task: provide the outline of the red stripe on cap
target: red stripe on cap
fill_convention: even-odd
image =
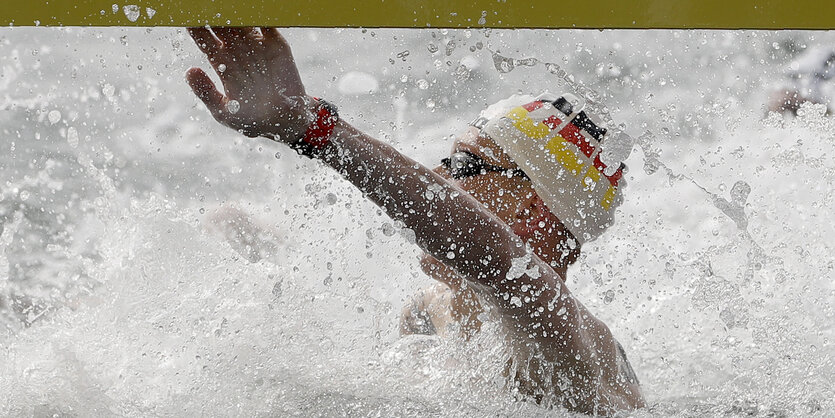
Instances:
[[[620,167],[613,175],[609,176],[605,175],[604,170],[608,167],[601,161],[599,153],[595,158],[593,163],[596,168],[608,179],[611,185],[617,187],[619,181],[623,175],[623,171]]]
[[[542,121],[542,123],[549,127],[552,130],[556,129],[562,122],[556,115],[552,115],[546,119]]]
[[[544,102],[540,101],[533,101],[535,102],[528,103],[524,105],[522,105],[523,108],[529,112],[531,112],[542,107]]]
[[[565,140],[574,144],[589,158],[594,153],[594,148],[586,137],[582,135],[579,128],[572,124],[569,124],[559,132]]]

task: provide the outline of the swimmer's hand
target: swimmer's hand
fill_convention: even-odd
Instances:
[[[186,78],[194,93],[200,98],[217,121],[250,137],[264,136],[286,143],[293,142],[299,138],[313,119],[313,99],[307,96],[288,43],[276,28],[213,28],[199,27],[188,29],[189,33],[206,56],[222,82],[225,94],[221,93],[202,69],[192,68],[187,71]]]

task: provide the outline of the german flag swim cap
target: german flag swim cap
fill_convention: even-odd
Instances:
[[[568,94],[557,96],[546,93],[537,97],[516,95],[492,105],[472,124],[499,145],[530,178],[536,191],[554,215],[558,217],[581,244],[598,238],[613,222],[615,209],[622,203],[622,190],[625,185],[623,177],[625,165],[621,162],[616,170],[608,169],[601,159],[601,147],[605,145],[608,131],[584,111],[576,109],[577,97]]]

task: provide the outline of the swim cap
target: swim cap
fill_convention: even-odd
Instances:
[[[537,97],[521,95],[514,95],[487,108],[472,124],[499,145],[530,178],[536,191],[553,214],[557,216],[580,243],[588,242],[597,238],[613,223],[615,210],[623,201],[621,189],[626,185],[622,175],[625,167],[621,162],[615,171],[601,161],[601,146],[605,143],[607,131],[587,113],[575,109],[578,99],[572,95],[557,96],[546,93]]]

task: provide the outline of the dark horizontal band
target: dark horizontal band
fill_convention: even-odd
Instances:
[[[601,141],[606,132],[606,129],[598,126],[588,117],[584,110],[577,114],[577,116],[570,122],[580,129],[584,130],[590,134],[593,137],[599,141]]]
[[[304,27],[389,27],[412,28],[442,27],[449,28],[479,27],[502,28],[581,28],[610,29],[620,28],[687,29],[835,29],[835,8],[817,0],[774,1],[766,0],[588,0],[565,4],[547,0],[506,1],[484,0],[429,0],[413,1],[367,0],[346,1],[324,0],[293,1],[279,0],[247,0],[216,2],[173,0],[130,0],[126,3],[109,0],[5,0],[0,11],[0,26],[198,26],[202,25]]]

